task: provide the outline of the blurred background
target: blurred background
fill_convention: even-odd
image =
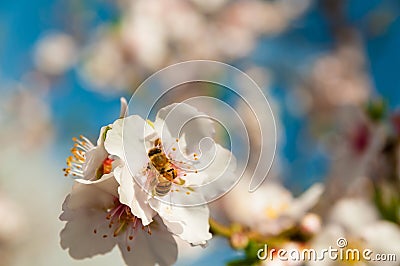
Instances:
[[[73,138],[82,134],[95,142],[101,126],[114,122],[119,113],[119,97],[129,97],[149,75],[171,64],[193,59],[209,59],[229,63],[245,72],[256,81],[268,98],[278,125],[278,149],[275,163],[268,182],[279,184],[279,192],[264,192],[267,203],[290,193],[290,204],[295,204],[295,198],[318,182],[324,184],[325,194],[304,207],[304,212],[292,222],[300,227],[308,214],[315,214],[310,238],[298,240],[287,236],[288,243],[312,244],[332,222],[340,224],[348,231],[344,222],[337,222],[334,217],[343,215],[337,210],[360,210],[359,201],[373,211],[377,221],[383,222],[398,233],[400,217],[400,150],[399,146],[400,126],[400,80],[398,74],[400,67],[400,1],[394,0],[175,0],[154,1],[68,0],[0,1],[0,160],[0,265],[123,265],[118,252],[81,261],[74,261],[59,245],[59,232],[64,225],[58,220],[62,203],[73,182],[62,174]],[[222,265],[245,256],[241,247],[217,236],[206,250],[182,248],[178,265]],[[227,213],[216,218],[224,223],[238,222],[248,227],[253,226],[229,213],[229,203],[246,196],[244,191],[213,204],[214,209],[222,208]],[[390,244],[396,254],[400,253],[400,238],[395,238]],[[372,237],[367,227],[361,234],[363,243]],[[273,231],[270,226],[266,235],[277,236],[281,231]],[[230,95],[214,95],[226,100]],[[273,199],[267,197],[277,194]]]

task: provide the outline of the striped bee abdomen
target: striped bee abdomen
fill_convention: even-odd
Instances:
[[[171,188],[172,184],[172,182],[168,180],[163,177],[159,177],[158,182],[158,183],[155,187],[155,191],[156,195],[161,197],[167,195]]]

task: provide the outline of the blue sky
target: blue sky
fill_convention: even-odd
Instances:
[[[68,32],[79,30],[88,31],[100,22],[114,20],[118,12],[106,1],[87,1],[83,4],[76,0],[68,1],[38,0],[0,1],[0,79],[4,81],[17,80],[33,67],[31,53],[33,45],[42,33],[48,30],[64,30]],[[374,94],[384,96],[393,110],[400,104],[400,80],[399,76],[400,62],[400,1],[354,0],[347,3],[346,12],[349,22],[358,29],[365,46],[368,62],[367,71],[375,88]],[[300,71],[311,64],[316,55],[334,48],[333,39],[327,22],[323,17],[320,10],[315,6],[308,13],[293,23],[291,30],[282,35],[261,39],[254,53],[235,64],[239,67],[249,62],[271,68],[275,76],[272,93],[278,101],[283,103],[286,92],[291,82],[284,73],[289,70]],[[129,97],[128,92],[124,95],[119,94],[106,97],[84,88],[75,70],[71,70],[67,75],[56,82],[47,99],[51,107],[53,123],[56,131],[56,138],[53,150],[62,163],[67,155],[71,137],[82,133],[94,139],[98,131],[102,125],[112,122],[119,112],[119,96]],[[307,120],[291,116],[289,112],[283,108],[282,120],[286,136],[286,140],[280,151],[292,167],[285,172],[285,180],[292,188],[301,190],[320,178],[328,167],[323,150],[304,134],[304,129],[307,125]],[[296,144],[299,136],[310,142],[310,147],[306,152],[298,149]],[[225,257],[220,254],[226,254],[227,249],[220,249],[211,260],[221,262]],[[73,21],[79,21],[80,29],[72,27]],[[81,10],[91,10],[89,17]],[[377,27],[382,27],[380,31],[373,31]]]

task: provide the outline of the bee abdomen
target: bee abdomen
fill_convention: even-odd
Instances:
[[[155,188],[155,191],[158,196],[165,196],[170,191],[172,184],[170,181],[160,181]]]

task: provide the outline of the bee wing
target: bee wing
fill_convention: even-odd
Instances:
[[[147,177],[145,185],[145,189],[150,192],[153,192],[155,187],[156,187],[159,182],[159,178],[158,178],[160,174],[159,173],[154,167],[151,163],[150,163],[146,173]]]

